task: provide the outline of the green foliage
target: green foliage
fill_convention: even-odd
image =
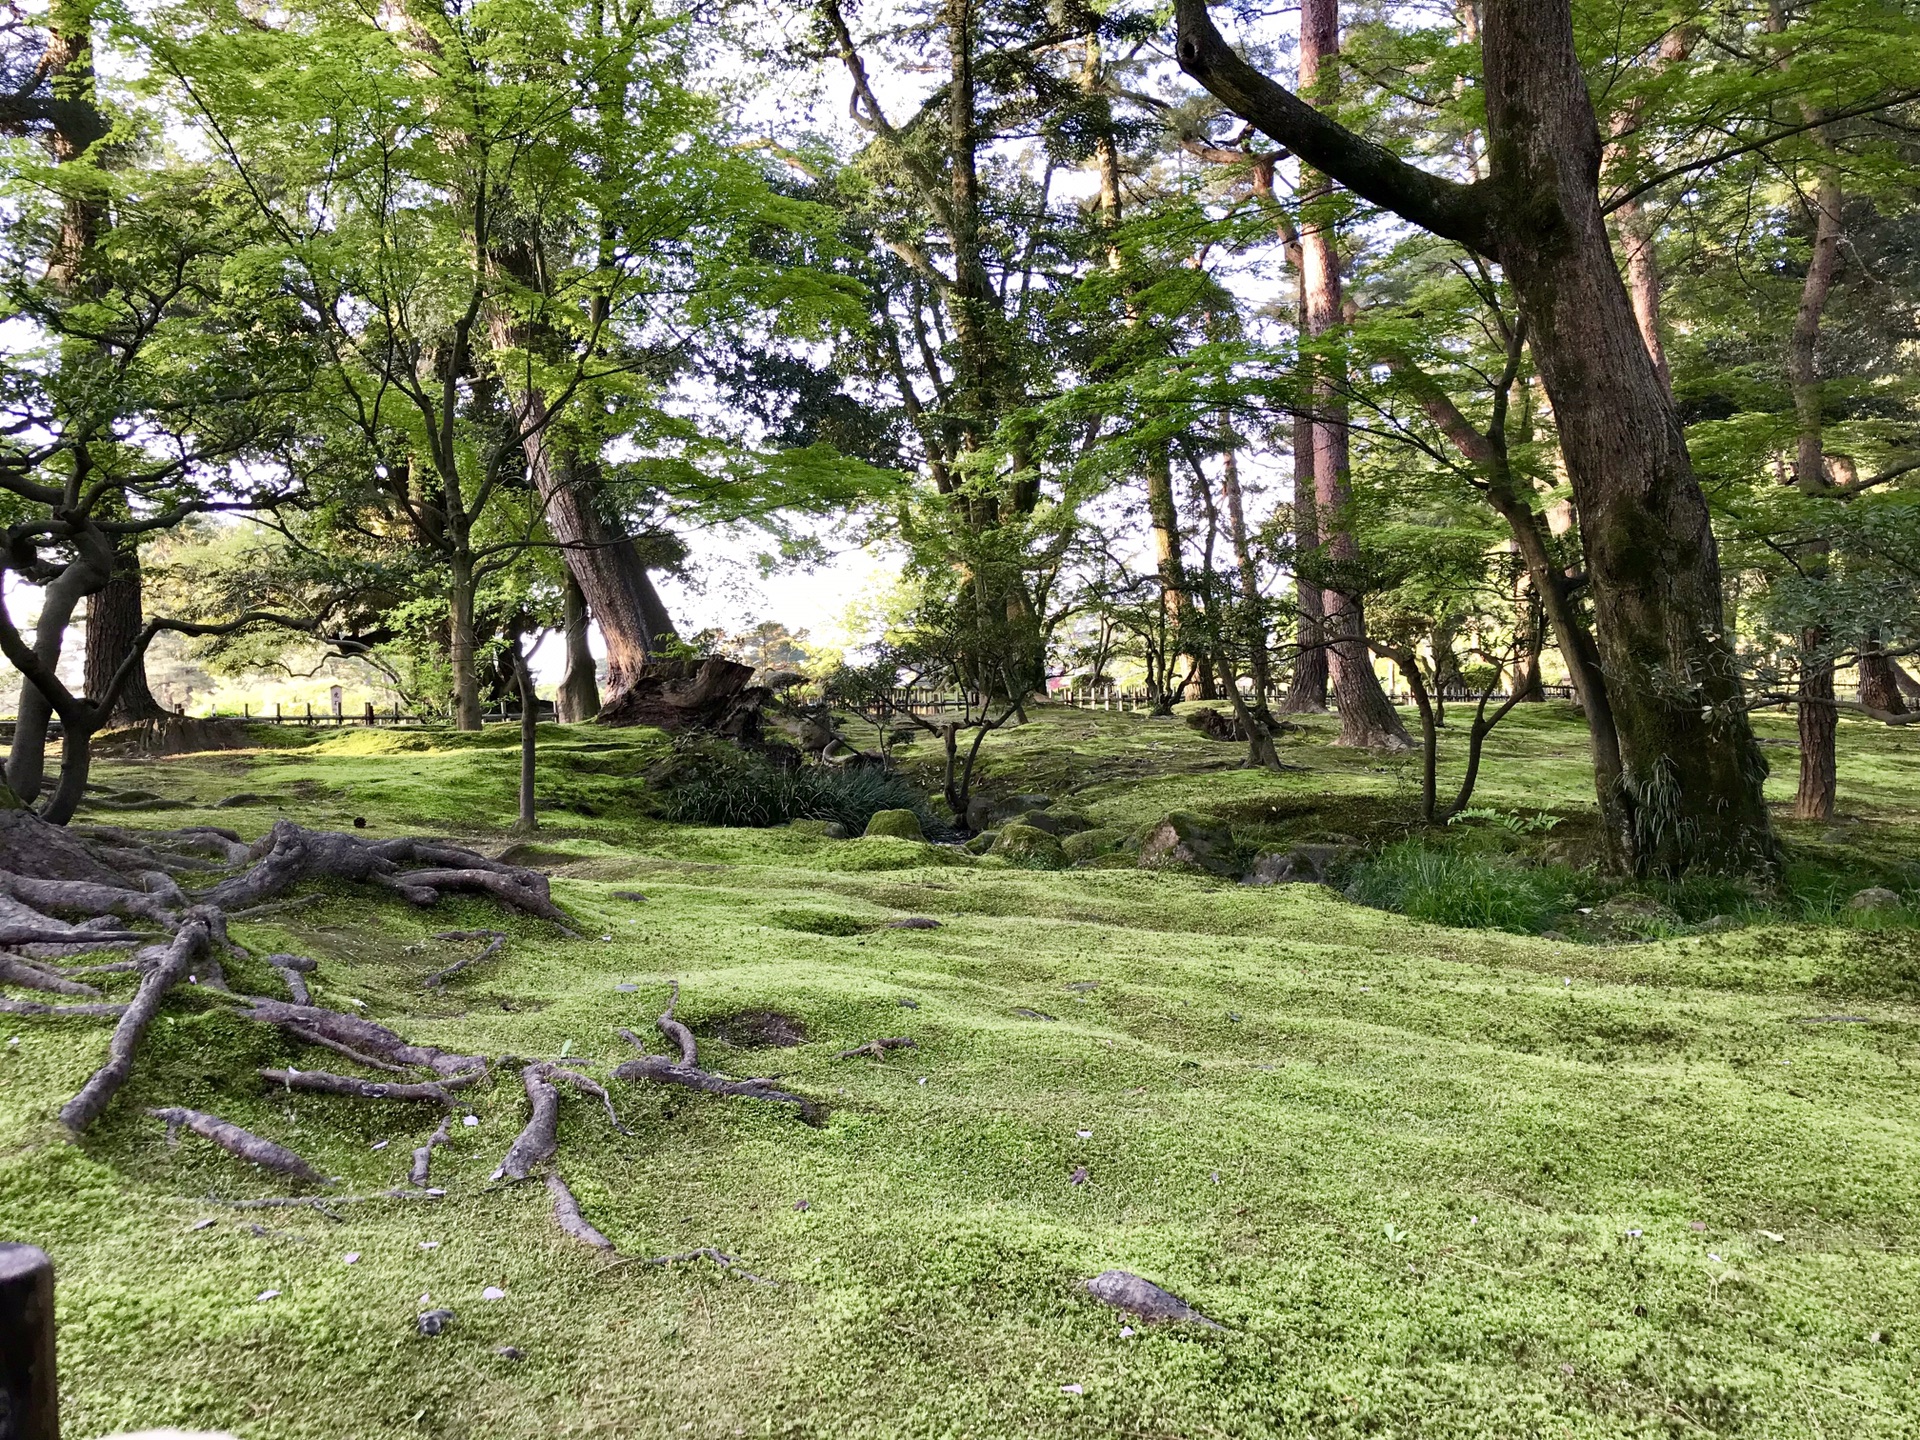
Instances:
[[[1534,934],[1548,927],[1569,905],[1573,891],[1569,873],[1532,866],[1512,856],[1435,845],[1419,840],[1405,840],[1356,865],[1345,889],[1349,899],[1437,924]]]
[[[798,819],[839,822],[854,834],[864,833],[873,817],[883,811],[910,811],[924,831],[937,828],[924,796],[897,775],[869,767],[785,766],[723,742],[699,741],[681,745],[671,759],[651,772],[652,808],[662,818],[681,823],[724,826],[773,827]]]

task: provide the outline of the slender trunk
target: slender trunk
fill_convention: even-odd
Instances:
[[[1639,198],[1627,199],[1615,209],[1613,219],[1625,263],[1627,291],[1641,337],[1662,384],[1671,392],[1671,377],[1662,334],[1662,280],[1652,220]],[[1638,101],[1615,115],[1606,156],[1607,164],[1630,159],[1637,149],[1637,134],[1645,105]],[[1694,39],[1689,28],[1680,25],[1669,31],[1660,44],[1654,67],[1657,71],[1688,57]]]
[[[539,828],[535,795],[538,718],[538,702],[522,635],[516,627],[511,636],[512,660],[521,713],[517,833],[531,833]]]
[[[91,743],[95,730],[81,725],[63,725],[61,745],[61,767],[57,783],[40,816],[52,824],[66,824],[74,815],[83,799],[90,771]]]
[[[1299,574],[1300,559],[1314,556],[1320,542],[1317,514],[1312,422],[1309,417],[1296,416],[1293,423],[1294,482],[1293,491],[1293,534],[1296,559],[1294,580],[1297,615],[1295,660],[1287,694],[1281,707],[1287,713],[1324,712],[1328,704],[1329,676],[1327,653],[1323,645],[1324,592]]]
[[[105,695],[121,663],[133,649],[143,623],[142,577],[137,546],[124,541],[116,552],[112,577],[108,584],[89,598],[85,637],[83,694],[95,700]],[[117,701],[111,721],[130,723],[163,719],[166,714],[150,692],[143,655]]]
[[[1342,726],[1335,744],[1363,748],[1410,748],[1411,741],[1374,672],[1360,596],[1329,587],[1323,591],[1324,627],[1331,683]],[[1358,547],[1344,521],[1349,503],[1349,448],[1344,363],[1328,352],[1314,358],[1313,445],[1316,508],[1323,556],[1331,567],[1358,559]],[[1303,190],[1317,200],[1321,216],[1302,226],[1301,240],[1308,333],[1321,341],[1343,328],[1341,272],[1334,219],[1327,212],[1331,186],[1316,176],[1310,188],[1303,179]],[[1301,87],[1324,102],[1338,94],[1339,0],[1302,0],[1300,63]]]
[[[1237,450],[1229,421],[1222,420],[1222,492],[1226,505],[1229,534],[1241,589],[1241,626],[1248,657],[1248,668],[1253,690],[1251,709],[1264,726],[1273,724],[1270,705],[1271,673],[1268,639],[1259,586],[1258,570],[1253,558],[1245,518],[1243,497],[1238,475]]]
[[[1795,819],[1824,821],[1833,818],[1837,785],[1836,745],[1837,711],[1834,702],[1834,666],[1823,627],[1807,627],[1800,636],[1800,671],[1797,724],[1801,757],[1793,814]]]
[[[563,579],[563,632],[566,655],[566,668],[556,696],[556,718],[562,723],[577,723],[593,719],[601,707],[595,675],[595,662],[589,644],[589,608],[581,588],[569,570]]]
[[[449,593],[449,656],[454,688],[454,719],[456,728],[462,731],[482,730],[481,706],[476,665],[475,588],[471,558],[457,553],[450,563],[452,578]]]
[[[45,753],[53,712],[52,703],[37,685],[22,679],[14,736],[6,768],[7,785],[25,805],[36,804],[45,775]],[[92,576],[97,567],[103,575],[111,562],[95,567],[78,560],[42,591],[42,608],[34,631],[33,653],[47,674],[57,670],[67,629],[79,600],[100,582]]]
[[[1169,660],[1176,653],[1187,653],[1191,639],[1186,633],[1189,621],[1190,593],[1182,559],[1177,508],[1172,483],[1169,445],[1163,441],[1150,449],[1146,471],[1147,505],[1162,599],[1162,608],[1168,634]],[[1170,713],[1174,690],[1167,685],[1156,699],[1155,714]]]

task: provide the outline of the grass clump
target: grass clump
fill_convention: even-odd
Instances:
[[[1539,933],[1568,908],[1573,898],[1572,878],[1557,867],[1534,867],[1503,853],[1435,846],[1406,839],[1359,863],[1352,871],[1346,891],[1349,898],[1376,908],[1395,911],[1426,922],[1461,928],[1495,929],[1512,933]]]
[[[853,834],[863,834],[874,815],[884,811],[910,811],[925,831],[937,827],[924,797],[898,775],[870,768],[784,767],[765,757],[723,743],[707,741],[683,745],[647,778],[655,793],[654,808],[660,818],[679,823],[731,827],[769,828],[800,819],[838,822]]]

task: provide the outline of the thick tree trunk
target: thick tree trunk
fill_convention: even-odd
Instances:
[[[454,719],[457,730],[478,731],[482,728],[481,707],[476,666],[475,589],[471,560],[456,556],[452,564],[452,580],[449,592],[449,656],[454,688]]]
[[[1487,9],[1484,48],[1490,132],[1501,193],[1532,209],[1503,232],[1500,254],[1528,320],[1533,352],[1554,408],[1577,507],[1592,586],[1597,638],[1619,735],[1638,864],[1649,871],[1772,865],[1777,854],[1761,790],[1767,767],[1752,737],[1725,628],[1716,543],[1669,393],[1654,367],[1612,257],[1597,196],[1599,138],[1573,43],[1567,0],[1492,0]]]
[[[106,694],[120,665],[132,651],[144,621],[141,570],[137,546],[124,542],[116,553],[113,574],[107,585],[89,598],[85,638],[83,693],[95,701]],[[134,723],[164,719],[167,714],[150,692],[143,655],[122,692],[109,723]]]
[[[1894,663],[1880,648],[1878,635],[1869,635],[1858,662],[1858,690],[1861,703],[1875,709],[1894,714],[1904,714],[1907,710]]]
[[[1600,137],[1574,46],[1570,0],[1486,0],[1482,14],[1482,49],[1491,178],[1469,187],[1418,169],[1315,112],[1239,59],[1212,25],[1204,0],[1178,0],[1180,63],[1223,101],[1314,166],[1421,226],[1500,260],[1519,298],[1538,368],[1553,407],[1581,525],[1598,648],[1621,750],[1621,804],[1634,863],[1644,871],[1772,868],[1779,858],[1761,790],[1767,768],[1751,731],[1725,629],[1716,544],[1673,404],[1648,354],[1608,242],[1598,191]]]
[[[566,669],[556,694],[556,719],[562,723],[577,723],[593,719],[599,712],[600,700],[595,671],[596,667],[589,643],[589,610],[585,595],[569,570],[563,580],[563,635],[566,657]]]
[[[1410,748],[1412,742],[1374,673],[1361,598],[1330,588],[1324,590],[1324,628],[1332,687],[1342,726],[1335,744],[1363,748]],[[1349,503],[1349,436],[1343,367],[1329,355],[1315,358],[1313,445],[1317,513],[1322,555],[1334,567],[1357,558],[1358,548],[1343,519]],[[1322,339],[1343,327],[1341,271],[1335,226],[1325,214],[1315,223],[1302,224],[1301,238],[1307,326],[1311,338]],[[1303,0],[1300,72],[1302,88],[1328,100],[1338,92],[1338,0]],[[1318,181],[1323,209],[1328,188]]]

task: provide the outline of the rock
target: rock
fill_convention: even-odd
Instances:
[[[1048,832],[1026,825],[1010,824],[998,832],[988,852],[1024,868],[1047,869],[1064,869],[1069,862],[1060,841]]]
[[[1649,895],[1628,891],[1617,895],[1595,907],[1587,918],[1588,927],[1605,939],[1651,939],[1666,933],[1682,924],[1678,913]]]
[[[1200,733],[1216,741],[1233,742],[1244,741],[1246,737],[1236,717],[1214,708],[1204,708],[1190,712],[1184,716],[1186,724]]]
[[[1093,822],[1083,815],[1068,811],[1053,811],[1031,810],[1021,814],[1010,822],[1032,826],[1062,838],[1094,828]]]
[[[1175,1295],[1135,1274],[1111,1268],[1086,1283],[1086,1287],[1090,1294],[1104,1303],[1148,1321],[1193,1322],[1217,1329],[1222,1328]]]
[[[994,803],[990,813],[990,823],[999,824],[1031,811],[1050,809],[1053,804],[1052,797],[1038,794],[1012,795]]]
[[[978,834],[990,830],[993,822],[994,803],[985,796],[975,795],[969,799],[963,819],[967,829]]]
[[[1227,827],[1209,824],[1189,812],[1174,812],[1144,833],[1137,864],[1142,868],[1198,871],[1221,876],[1237,875],[1239,868],[1235,861],[1233,836]]]
[[[1108,854],[1121,848],[1126,838],[1124,832],[1110,828],[1091,828],[1068,835],[1062,839],[1062,849],[1070,861],[1077,862]]]
[[[840,840],[850,838],[850,833],[847,827],[839,822],[820,819],[800,818],[790,821],[787,828],[805,834],[821,838]],[[909,812],[881,812],[885,813],[911,813]]]
[[[1327,844],[1302,845],[1284,854],[1269,852],[1258,857],[1243,883],[1256,886],[1292,883],[1326,883],[1331,866],[1347,853],[1349,847]]]
[[[272,797],[253,792],[240,792],[222,799],[215,804],[213,808],[236,808],[272,805],[278,802]]]
[[[621,901],[636,903],[647,903],[647,897],[644,893],[634,890],[621,890],[611,892],[611,898]]]
[[[455,1313],[450,1309],[438,1308],[418,1314],[417,1324],[420,1335],[431,1337],[440,1335],[455,1318]]]
[[[987,828],[966,841],[963,848],[968,852],[976,855],[989,853],[998,837],[998,832]]]
[[[912,810],[895,809],[878,811],[870,819],[864,833],[865,838],[883,837],[917,841],[925,841],[925,836],[918,817]]]
[[[889,922],[882,928],[920,930],[930,930],[940,928],[940,922],[929,917],[913,916]]]
[[[1863,889],[1855,893],[1848,902],[1847,910],[1855,912],[1874,912],[1896,910],[1902,907],[1901,897],[1889,888],[1875,886]]]

